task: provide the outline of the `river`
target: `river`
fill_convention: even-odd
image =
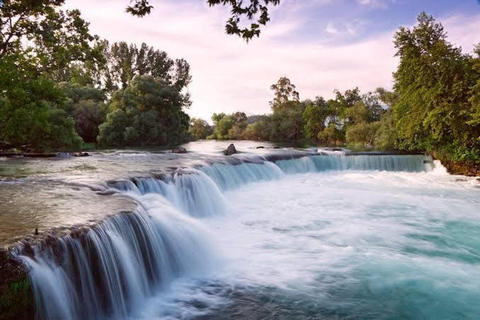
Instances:
[[[476,319],[480,313],[480,185],[476,179],[449,175],[439,163],[421,155],[346,154],[342,151],[277,149],[271,144],[252,142],[235,143],[241,153],[227,158],[220,153],[229,143],[208,142],[188,143],[189,153],[180,155],[153,151],[117,151],[93,153],[91,157],[42,160],[11,159],[0,162],[3,177],[0,185],[1,239],[7,244],[14,238],[30,235],[36,227],[42,232],[55,228],[63,230],[55,244],[40,242],[34,249],[35,257],[17,253],[29,267],[36,300],[38,319],[444,319]],[[73,226],[86,224],[93,228],[68,235]]]

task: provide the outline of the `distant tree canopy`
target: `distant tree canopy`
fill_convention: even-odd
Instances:
[[[192,118],[190,122],[189,133],[196,139],[205,139],[208,137],[213,134],[213,127],[211,126],[204,120],[196,118]]]
[[[329,144],[341,144],[346,141],[351,143],[373,145],[381,118],[385,112],[380,102],[380,96],[384,97],[390,94],[382,88],[377,92],[362,95],[358,88],[343,92],[335,90],[335,99],[326,100],[319,96],[314,101],[310,100],[300,101],[296,86],[286,77],[282,77],[270,87],[274,93],[274,98],[270,103],[272,111],[271,115],[245,117],[244,113],[239,112],[229,115],[222,113],[213,115],[212,119],[214,123],[214,134],[209,138],[224,139],[238,139],[267,140],[283,142],[302,143],[307,142]],[[393,147],[391,144],[385,147]]]
[[[248,41],[254,37],[260,35],[261,31],[261,26],[265,26],[268,21],[270,21],[269,8],[270,5],[275,6],[280,4],[280,0],[251,0],[247,2],[240,0],[206,0],[209,6],[223,5],[231,8],[231,16],[227,21],[225,27],[226,34],[237,35]],[[149,0],[130,0],[134,3],[127,7],[126,11],[133,15],[142,17],[150,13],[154,7],[151,5]],[[249,26],[242,26],[242,18],[246,18],[248,21],[252,21]]]

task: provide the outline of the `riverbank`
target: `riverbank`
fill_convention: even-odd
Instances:
[[[439,159],[443,165],[447,170],[450,174],[457,175],[461,175],[473,177],[480,177],[480,164],[463,163],[459,162],[451,161],[443,159]]]

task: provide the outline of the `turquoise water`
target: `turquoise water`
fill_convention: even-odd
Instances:
[[[226,193],[225,198],[229,205],[227,216],[209,219],[207,223],[213,233],[225,262],[212,276],[196,281],[184,281],[170,297],[152,301],[152,308],[142,316],[158,315],[162,317],[208,319],[477,319],[480,313],[480,193],[479,184],[473,179],[460,179],[437,170],[429,173],[361,172],[357,171],[298,174],[275,181],[254,183]]]

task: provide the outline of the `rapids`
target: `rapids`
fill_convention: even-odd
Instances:
[[[36,298],[37,319],[226,319],[474,319],[480,312],[477,301],[480,293],[480,188],[476,179],[448,175],[437,161],[433,166],[431,158],[419,155],[350,155],[343,152],[307,152],[281,151],[267,154],[242,154],[229,158],[215,157],[161,174],[153,171],[106,181],[101,190],[108,197],[128,198],[136,204],[136,209],[113,215],[81,235],[69,235],[58,239],[54,246],[42,242],[34,247],[35,258],[18,253],[29,267]]]

